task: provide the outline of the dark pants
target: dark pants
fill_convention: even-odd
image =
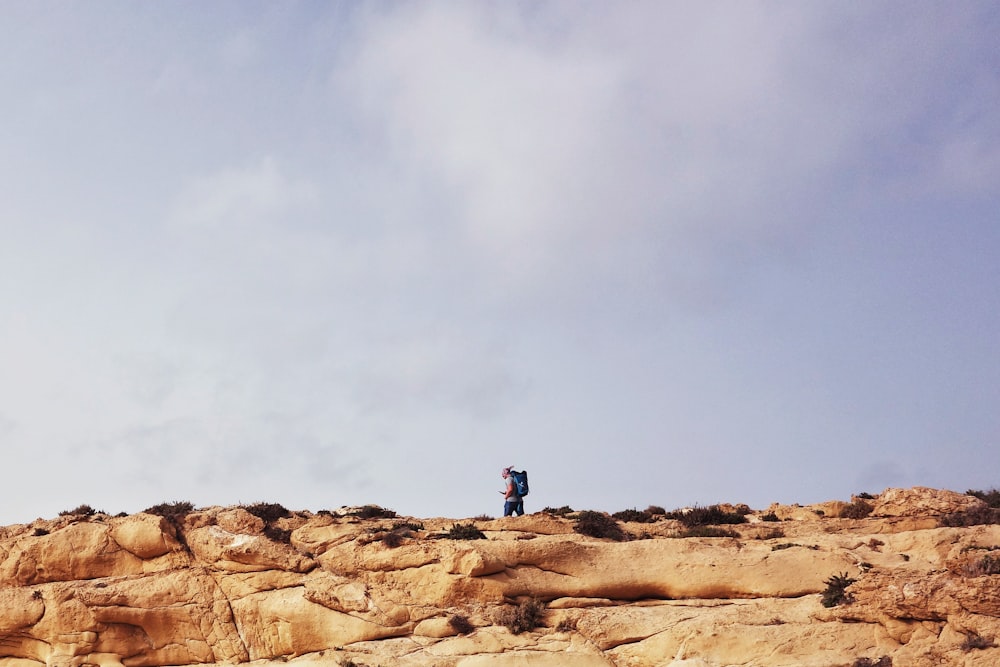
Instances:
[[[512,500],[514,499],[505,501],[504,512],[504,516],[519,515],[524,515],[523,499]]]

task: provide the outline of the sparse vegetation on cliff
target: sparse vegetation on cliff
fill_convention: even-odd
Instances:
[[[170,503],[161,503],[143,510],[144,513],[163,517],[169,520],[178,520],[182,519],[194,510],[194,505],[186,501],[175,501]]]
[[[1000,490],[996,489],[992,489],[988,491],[972,490],[968,490],[967,494],[978,498],[986,502],[989,507],[994,508],[1000,508]]]
[[[58,514],[61,516],[89,517],[99,513],[104,513],[96,510],[89,505],[85,504],[82,504],[71,510],[62,511]]]
[[[615,519],[604,513],[588,510],[580,513],[574,525],[575,532],[592,537],[622,541],[626,541],[628,536]]]
[[[873,505],[859,496],[854,499],[850,504],[848,504],[841,514],[842,518],[855,519],[862,519],[867,517],[873,512]]]
[[[697,526],[742,524],[747,522],[746,514],[750,513],[750,507],[740,506],[732,510],[727,510],[717,504],[703,507],[699,506],[672,511],[666,514],[666,518],[677,520],[689,527]]]
[[[828,586],[822,594],[821,601],[824,607],[832,607],[851,602],[851,596],[846,590],[850,585],[856,582],[856,579],[850,578],[846,572],[839,575],[834,575],[823,582]]]
[[[532,598],[513,605],[509,605],[501,608],[496,616],[496,623],[505,626],[514,634],[533,631],[543,624],[546,607],[540,600]]]
[[[473,540],[486,539],[486,535],[478,528],[473,524],[454,524],[444,536],[445,538],[455,540]]]

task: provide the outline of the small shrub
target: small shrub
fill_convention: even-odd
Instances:
[[[986,555],[979,559],[966,565],[962,571],[963,575],[969,577],[976,577],[994,575],[1000,574],[1000,557],[990,555]]]
[[[740,538],[741,534],[734,530],[710,525],[695,525],[681,531],[677,537],[684,538],[700,537],[705,538]]]
[[[90,517],[98,513],[97,511],[87,504],[83,504],[71,510],[58,512],[60,516]]]
[[[413,531],[415,532],[424,530],[424,524],[418,522],[416,523],[412,522],[398,521],[393,524],[392,531]]]
[[[382,544],[390,548],[397,548],[402,545],[407,537],[410,537],[411,533],[405,529],[400,530],[393,530],[385,533],[380,537]]]
[[[784,530],[780,528],[772,528],[759,536],[758,539],[765,540],[777,539],[782,538],[786,535]]]
[[[870,515],[873,510],[872,504],[863,499],[857,498],[847,505],[841,513],[842,518],[855,519],[863,519]]]
[[[290,544],[291,542],[291,530],[283,529],[270,524],[264,527],[263,533],[267,538],[279,543]]]
[[[577,624],[575,620],[568,618],[563,618],[556,627],[556,632],[574,632],[577,628]]]
[[[862,492],[855,495],[855,498],[867,500],[873,500],[874,496],[871,494],[867,492]]]
[[[968,632],[961,646],[961,649],[966,652],[974,650],[981,650],[995,647],[995,643],[992,639],[984,637],[975,632]]]
[[[36,537],[40,536],[44,536],[49,534],[49,531],[43,528],[36,528],[31,535]]]
[[[1000,524],[1000,509],[988,507],[979,507],[964,511],[948,514],[941,517],[939,521],[940,525],[946,527],[965,527],[979,525],[987,525]]]
[[[567,506],[561,506],[563,507],[555,508],[547,507],[542,510],[542,512],[548,514],[556,516],[566,516],[574,513],[574,511],[571,507]]]
[[[663,507],[654,505],[650,505],[645,511],[645,513],[653,517],[665,516],[667,512]]]
[[[391,519],[397,516],[396,512],[376,505],[366,505],[349,513],[349,515],[362,519]]]
[[[32,591],[32,595],[31,596],[33,600],[39,600],[43,599],[43,594],[39,589],[38,591],[37,589]]]
[[[532,598],[516,605],[503,607],[497,615],[497,622],[506,627],[514,634],[532,631],[542,625],[545,612],[545,605],[539,600]]]
[[[292,514],[285,507],[279,504],[258,502],[250,505],[244,505],[241,507],[251,514],[261,519],[266,523],[270,523],[279,519],[288,517]]]
[[[176,501],[171,503],[160,503],[144,510],[144,513],[160,516],[172,520],[180,520],[194,510],[193,504],[185,501]]]
[[[731,524],[740,524],[748,522],[744,513],[725,511],[718,504],[705,507],[696,507],[686,510],[676,510],[666,514],[666,518],[678,520],[687,527],[696,526]],[[746,512],[749,513],[749,507]]]
[[[856,582],[856,579],[849,577],[846,572],[840,575],[833,575],[824,582],[827,586],[822,595],[821,601],[824,607],[833,607],[842,604],[847,604],[851,602],[852,598],[846,591],[847,587]]]
[[[778,516],[772,511],[768,513],[761,516],[761,521],[768,522],[779,522],[780,520]]]
[[[628,537],[627,533],[622,529],[615,519],[603,513],[588,510],[580,513],[574,525],[574,531],[591,537],[611,539],[615,541],[626,541]]]
[[[892,667],[892,659],[888,656],[883,656],[876,660],[864,657],[858,659],[853,663],[852,667]]]
[[[459,614],[454,614],[449,619],[449,624],[453,630],[462,635],[469,634],[475,630],[475,626],[471,622],[466,616]]]
[[[617,520],[626,522],[645,523],[649,523],[655,521],[653,516],[643,511],[639,511],[633,508],[613,513],[611,516]]]
[[[968,490],[967,494],[978,498],[986,502],[989,507],[994,508],[1000,508],[1000,490],[992,489],[988,491]]]
[[[473,524],[454,524],[444,536],[448,539],[459,540],[471,540],[486,539],[485,534]]]

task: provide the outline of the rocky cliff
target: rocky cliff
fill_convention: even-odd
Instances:
[[[195,509],[184,503],[165,504],[136,515],[111,517],[83,507],[56,518],[0,529],[0,667],[129,666],[295,663],[302,665],[482,667],[549,666],[710,667],[732,665],[816,667],[962,665],[1000,665],[1000,563],[1000,526],[987,522],[995,514],[980,498],[939,489],[891,489],[867,500],[720,512],[723,517],[742,516],[744,524],[693,527],[682,513],[635,512],[636,522],[613,522],[602,514],[604,533],[592,531],[570,510],[501,519],[411,519],[372,507],[334,512],[289,512],[279,505]]]

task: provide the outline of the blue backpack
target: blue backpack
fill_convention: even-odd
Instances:
[[[517,495],[522,497],[528,495],[529,491],[527,471],[512,471],[510,473],[514,481],[516,489]]]

